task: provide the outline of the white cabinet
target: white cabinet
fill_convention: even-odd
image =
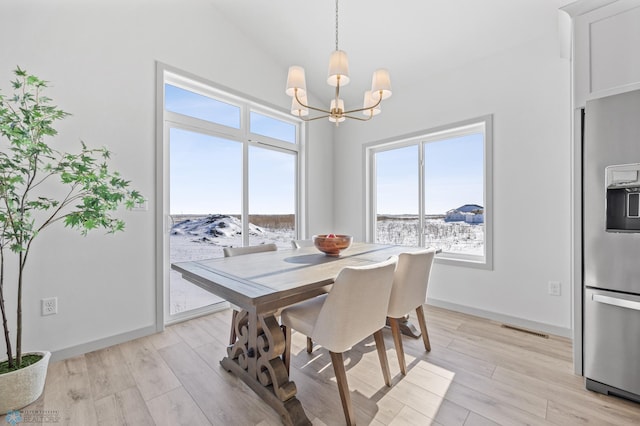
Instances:
[[[586,100],[606,96],[640,88],[640,0],[619,0],[582,14],[574,15],[574,58],[573,62],[574,82],[574,105],[577,109],[585,105]]]

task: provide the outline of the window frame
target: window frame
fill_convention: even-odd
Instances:
[[[296,234],[297,238],[302,238],[305,221],[302,188],[306,187],[303,183],[305,165],[304,146],[306,130],[305,123],[273,107],[252,99],[248,96],[238,94],[231,90],[180,71],[163,68],[161,89],[164,94],[164,85],[169,84],[240,108],[240,128],[238,129],[164,109],[164,95],[158,101],[162,106],[163,121],[171,126],[237,141],[243,145],[243,196],[242,215],[243,229],[248,229],[248,174],[247,152],[250,145],[296,155],[296,177],[295,196]],[[253,111],[276,120],[293,123],[296,127],[296,142],[292,143],[262,135],[250,132],[250,114]],[[244,232],[243,237],[243,244],[248,245],[248,232]]]
[[[294,143],[264,135],[257,133],[251,132],[251,128],[250,117],[247,126],[247,133],[252,140],[261,141],[270,145],[280,147],[290,151],[292,146],[299,145],[299,131],[296,131],[296,141]],[[296,121],[291,114],[284,116],[281,114],[277,114],[272,111],[252,105],[248,110],[248,118],[254,112],[268,118],[284,122],[292,122]],[[304,122],[298,120],[300,124]]]
[[[205,307],[179,314],[170,315],[168,307],[168,287],[170,280],[168,240],[170,227],[169,184],[169,128],[178,128],[238,142],[242,145],[243,159],[243,189],[241,213],[243,229],[248,230],[249,205],[248,192],[248,157],[249,145],[295,155],[295,226],[296,238],[303,238],[307,226],[306,221],[306,139],[307,131],[305,123],[277,107],[160,62],[156,62],[156,225],[156,268],[157,276],[156,309],[156,327],[158,331],[163,330],[165,325],[197,316],[212,310]],[[171,111],[165,109],[165,84],[169,84],[240,108],[240,125],[239,129]],[[295,144],[250,132],[250,111],[296,125]],[[249,244],[249,232],[243,232],[243,245]]]
[[[418,145],[418,157],[415,165],[419,168],[418,177],[419,230],[419,246],[425,246],[424,233],[425,218],[424,149],[425,144],[480,132],[484,133],[484,165],[483,170],[484,206],[484,256],[445,252],[437,254],[435,259],[437,263],[493,270],[493,131],[493,114],[478,117],[387,139],[368,143],[363,146],[363,155],[365,191],[365,213],[364,234],[367,241],[374,242],[376,234],[377,210],[377,195],[375,154],[414,145]]]

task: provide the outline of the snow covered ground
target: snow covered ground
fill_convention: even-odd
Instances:
[[[239,219],[226,215],[211,215],[203,217],[181,220],[173,224],[171,232],[171,246],[170,257],[172,262],[203,259],[223,256],[222,249],[226,247],[236,247],[242,245],[241,223]],[[256,245],[274,242],[280,247],[291,247],[291,240],[295,238],[293,229],[277,230],[271,230],[249,224],[249,239],[250,245]]]
[[[200,217],[176,217],[170,234],[170,262],[187,261],[223,257],[223,247],[242,246],[241,223],[238,218],[227,215],[214,214]],[[463,222],[446,222],[442,219],[427,219],[425,235],[426,246],[440,247],[443,251],[469,254],[482,255],[484,246],[484,226],[467,224]],[[218,297],[182,279],[179,273],[171,271],[170,309],[173,314],[222,301]],[[418,218],[396,217],[388,217],[377,222],[378,242],[391,244],[418,245]],[[282,248],[291,248],[291,240],[296,238],[293,228],[270,229],[249,224],[249,245],[256,245],[273,242]]]
[[[442,219],[426,219],[425,234],[425,245],[440,248],[445,252],[460,253],[472,255],[484,255],[484,224],[470,224],[463,222],[446,222]],[[385,220],[377,221],[377,230],[378,242],[389,244],[408,245],[414,246],[418,244],[418,218],[400,217],[396,218],[388,217]]]
[[[194,217],[176,221],[171,228],[170,241],[170,262],[200,260],[210,258],[223,257],[223,248],[242,246],[241,223],[239,219],[226,215],[211,215],[202,217]],[[222,299],[184,280],[178,272],[171,270],[170,285],[170,313],[173,314],[220,302]],[[250,233],[249,237],[250,245],[256,245],[274,242],[280,247],[291,248],[291,241],[294,237],[294,230],[269,230],[250,224]]]

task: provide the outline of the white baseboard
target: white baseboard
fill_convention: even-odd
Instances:
[[[156,325],[151,325],[143,328],[93,341],[84,343],[52,352],[51,362],[57,361],[85,354],[86,353],[98,350],[139,338],[157,333],[159,330]],[[201,316],[210,314],[221,310],[228,309],[229,305],[225,300],[212,306],[208,306],[204,308],[190,311],[187,315],[178,316],[172,321],[165,325],[169,325],[188,320]]]
[[[437,307],[480,317],[503,323],[572,339],[574,333],[571,329],[538,322],[484,310],[432,298],[428,298],[427,304]],[[81,355],[90,352],[108,347],[153,334],[157,332],[155,324],[143,328],[70,347],[52,352],[51,362],[53,362]]]
[[[533,321],[480,309],[436,299],[428,298],[426,303],[429,305],[480,317],[507,324],[545,333],[568,338],[573,340],[573,330],[569,328],[560,327],[549,324]]]
[[[156,333],[156,328],[154,324],[143,328],[97,340],[70,347],[52,352],[51,362],[57,361],[81,355],[90,352],[129,341]]]

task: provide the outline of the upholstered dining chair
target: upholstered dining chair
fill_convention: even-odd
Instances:
[[[344,268],[338,275],[329,293],[285,308],[281,313],[281,322],[284,327],[286,344],[284,358],[286,369],[290,371],[291,351],[291,330],[294,329],[310,337],[329,351],[331,358],[346,421],[350,425],[355,424],[355,416],[351,403],[343,357],[343,353],[370,335],[374,336],[385,383],[390,387],[390,372],[382,332],[386,322],[386,316],[397,257],[393,256],[387,260],[371,265]]]
[[[427,289],[436,249],[430,248],[411,253],[401,253],[398,257],[398,262],[394,277],[387,314],[389,324],[391,328],[401,373],[406,376],[406,365],[400,329],[398,320],[408,315],[411,311],[415,310],[420,328],[424,346],[427,352],[431,350],[424,313],[423,305],[426,301]]]
[[[227,247],[223,248],[224,257],[228,257],[244,255],[255,253],[273,251],[277,251],[277,246],[273,243],[267,243],[269,244],[264,244],[252,246],[238,247]],[[235,321],[240,309],[240,308],[232,304],[231,303],[232,313],[231,329],[230,333],[229,344],[234,344],[236,339]]]
[[[312,239],[307,239],[303,240],[291,240],[292,248],[297,249],[307,247],[313,247],[314,243]],[[307,353],[311,353],[313,349],[313,342],[311,338],[307,336]]]

